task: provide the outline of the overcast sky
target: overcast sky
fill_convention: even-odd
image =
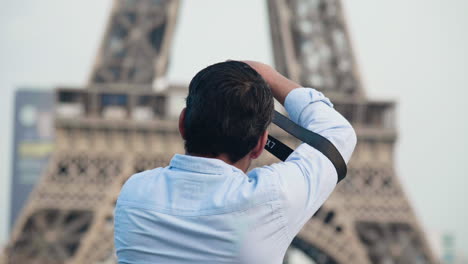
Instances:
[[[401,0],[387,1],[362,0],[345,2],[346,12],[363,83],[370,98],[397,100],[399,133],[396,168],[419,218],[427,231],[454,232],[459,250],[468,252],[468,198],[466,191],[468,184],[468,111],[466,107],[468,94],[468,0]],[[61,84],[82,86],[88,78],[111,6],[111,0],[9,0],[0,0],[0,141],[0,245],[7,241],[7,229],[9,198],[13,105],[14,90],[19,87],[33,87],[49,89]],[[183,2],[173,48],[169,79],[176,81],[188,81],[201,67],[226,59],[252,59],[273,63],[265,1],[256,0],[198,0]]]

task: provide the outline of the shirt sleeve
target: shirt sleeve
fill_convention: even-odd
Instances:
[[[287,161],[268,166],[277,178],[286,203],[285,207],[288,228],[290,235],[294,237],[331,194],[337,182],[337,172],[330,160],[320,152],[307,144],[302,144],[288,157]],[[346,163],[348,162],[357,142],[355,131],[347,120],[333,108],[333,104],[322,93],[311,88],[297,88],[289,93],[285,101],[285,107],[291,120],[305,128],[321,135],[331,141],[343,157]]]

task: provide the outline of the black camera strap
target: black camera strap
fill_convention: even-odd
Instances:
[[[347,166],[342,156],[333,144],[329,140],[322,136],[306,129],[296,124],[275,110],[273,118],[273,123],[291,135],[318,150],[330,160],[336,169],[338,177],[338,182],[345,178],[347,171]],[[280,160],[285,161],[287,158],[293,151],[292,149],[274,137],[269,135],[265,148],[268,151]]]

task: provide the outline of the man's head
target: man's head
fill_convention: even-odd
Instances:
[[[272,119],[274,104],[271,90],[263,78],[247,64],[239,61],[228,61],[209,66],[198,73],[192,80],[189,87],[189,92],[186,103],[186,109],[181,118],[181,131],[185,140],[185,146],[187,153],[204,156],[216,157],[222,154],[227,155],[231,163],[235,163],[244,157],[261,144],[260,140],[265,138],[265,132]]]

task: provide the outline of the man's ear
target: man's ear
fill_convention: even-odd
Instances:
[[[268,131],[266,130],[261,136],[257,144],[254,148],[250,153],[250,158],[252,159],[256,159],[261,155],[263,151],[268,138]]]
[[[179,131],[183,139],[185,140],[185,128],[184,124],[185,122],[185,118],[186,108],[184,108],[181,112],[181,113],[179,117]]]

